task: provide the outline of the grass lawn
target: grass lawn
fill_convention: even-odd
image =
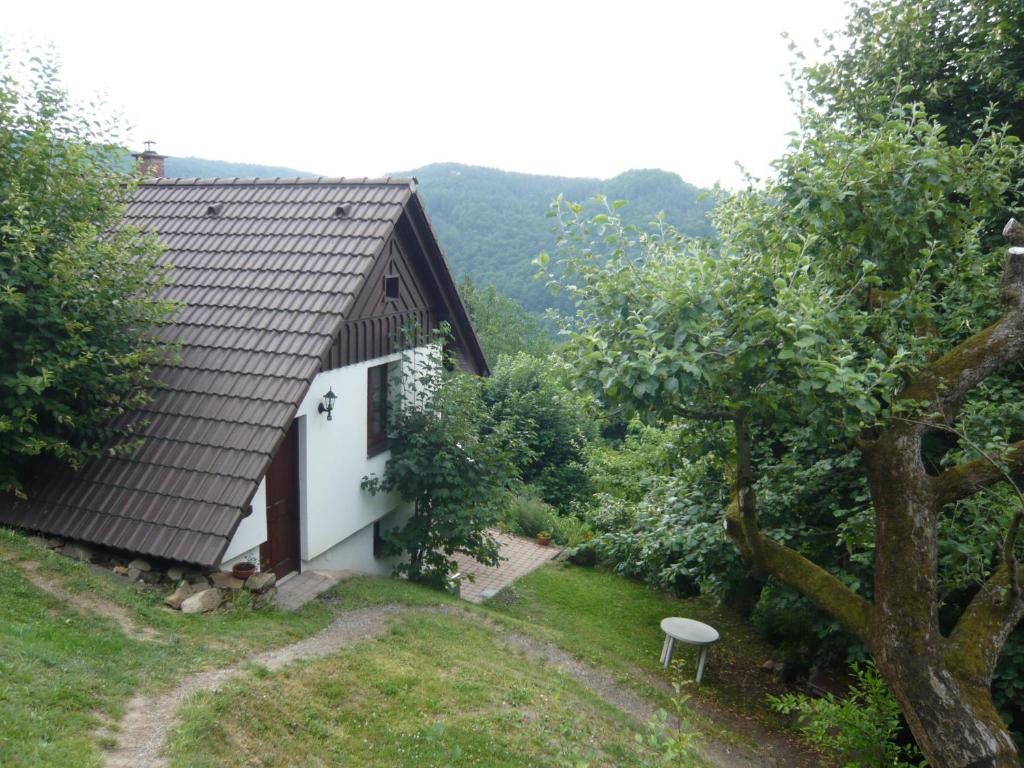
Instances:
[[[295,664],[273,674],[255,670],[217,694],[204,694],[185,709],[183,723],[171,737],[172,766],[183,768],[212,768],[216,766],[347,766],[420,768],[424,766],[573,766],[581,758],[591,766],[646,766],[634,737],[635,727],[627,717],[569,679],[532,664],[497,641],[492,630],[467,617],[411,611],[398,617],[389,635],[353,646],[322,660]]]
[[[307,637],[350,609],[397,603],[412,609],[395,615],[391,632],[314,661],[298,662],[276,672],[254,669],[233,680],[217,694],[201,694],[182,710],[183,720],[170,739],[170,753],[176,766],[447,766],[638,766],[648,764],[634,740],[639,725],[569,678],[530,661],[498,640],[501,626],[557,644],[664,704],[665,696],[641,679],[638,670],[659,674],[660,618],[669,615],[691,616],[715,625],[724,637],[711,654],[706,680],[698,695],[759,710],[767,677],[755,669],[769,654],[739,618],[705,601],[676,601],[611,573],[557,564],[540,569],[484,607],[470,606],[448,595],[394,579],[365,577],[343,581],[323,598],[294,613],[231,606],[213,615],[188,616],[162,608],[163,591],[126,585],[37,546],[19,534],[0,529],[0,766],[100,766],[103,759],[98,727],[118,721],[133,694],[159,692],[193,671],[230,665],[249,654]],[[64,591],[110,602],[151,637],[127,635],[115,619],[75,607],[31,583],[26,570],[59,584]],[[445,603],[465,608],[453,614],[416,610]],[[693,664],[692,651],[682,650],[686,663]]]
[[[782,720],[766,706],[765,695],[782,693],[783,687],[758,667],[772,656],[772,647],[755,636],[749,624],[736,613],[705,598],[677,599],[607,571],[557,562],[532,572],[489,603],[492,610],[521,621],[524,626],[541,628],[549,639],[589,662],[619,672],[622,679],[636,684],[636,668],[664,676],[659,659],[664,636],[658,624],[666,616],[679,616],[699,620],[715,627],[723,639],[710,650],[702,686],[689,688],[690,696],[707,699],[775,725]],[[673,659],[680,660],[690,680],[696,672],[696,647],[677,643]]]
[[[25,537],[0,528],[0,765],[5,768],[59,766],[99,766],[103,760],[93,732],[103,721],[120,719],[125,702],[136,692],[164,687],[181,675],[199,668],[224,665],[252,650],[286,643],[307,635],[327,624],[333,613],[323,605],[312,605],[295,614],[230,610],[214,616],[187,616],[160,608],[163,593],[129,587],[92,573],[87,567],[29,543]],[[61,584],[70,593],[89,592],[123,607],[137,624],[159,632],[157,640],[148,641],[127,636],[113,619],[78,611],[30,583],[16,563],[21,560],[36,562],[35,572]]]

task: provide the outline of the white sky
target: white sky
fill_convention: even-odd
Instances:
[[[705,0],[590,2],[456,2],[447,0],[300,2],[66,2],[37,0],[5,4],[0,32],[15,42],[52,40],[63,59],[65,81],[74,96],[84,100],[99,92],[133,127],[130,134],[135,150],[148,138],[165,154],[289,166],[327,175],[373,176],[451,160],[523,172],[608,178],[630,168],[660,167],[699,185],[738,184],[737,161],[759,175],[782,150],[796,121],[783,84],[791,56],[779,34],[787,30],[808,54],[821,30],[839,28],[847,10],[841,0]]]

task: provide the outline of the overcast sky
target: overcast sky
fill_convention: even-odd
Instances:
[[[99,91],[130,125],[134,149],[150,138],[162,153],[287,166],[327,175],[372,176],[450,160],[523,172],[608,178],[630,168],[661,167],[701,185],[738,183],[737,161],[760,175],[783,149],[795,122],[783,81],[791,56],[779,34],[787,30],[808,53],[821,30],[839,28],[847,10],[841,0],[620,2],[449,2],[445,0],[310,3],[305,2],[52,2],[37,0],[6,4],[1,32],[16,42],[51,40],[63,58],[65,81],[74,96],[84,99]]]

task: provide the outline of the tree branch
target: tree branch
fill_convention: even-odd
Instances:
[[[1013,581],[1005,564],[999,567],[981,588],[968,605],[949,637],[950,645],[947,653],[948,659],[985,688],[989,686],[1001,651],[1007,637],[1024,616],[1024,599],[1019,595],[1008,600],[1007,596],[1012,582],[1024,579],[1024,568],[1018,567]]]
[[[970,337],[946,354],[933,362],[917,374],[900,394],[900,399],[932,403],[946,424],[953,422],[967,394],[982,381],[1008,364],[1024,356],[1024,311],[1014,307],[998,321]]]
[[[726,410],[714,410],[716,409],[703,410],[677,409],[676,412],[685,418],[700,421],[727,421],[732,420],[736,417],[733,412]]]
[[[948,353],[932,363],[915,376],[901,394],[901,399],[920,401],[934,404],[947,424],[952,423],[966,395],[983,380],[1007,364],[1024,356],[1024,247],[1019,246],[1024,240],[1024,228],[1012,218],[1004,229],[1003,234],[1013,245],[1009,248],[1002,279],[1000,297],[1007,310],[1001,319],[967,339]]]
[[[966,498],[989,486],[1002,482],[1009,482],[1016,486],[1016,480],[1024,477],[1024,440],[1012,444],[1005,450],[994,456],[984,455],[976,459],[953,466],[934,478],[939,498],[943,504],[950,503]]]
[[[873,610],[871,604],[830,573],[796,551],[779,543],[757,531],[744,530],[745,526],[737,497],[733,501],[726,509],[726,533],[748,561],[754,562],[754,551],[760,552],[760,569],[774,576],[791,588],[810,599],[836,619],[845,629],[868,643],[873,631]],[[750,543],[756,539],[756,550],[750,550]]]

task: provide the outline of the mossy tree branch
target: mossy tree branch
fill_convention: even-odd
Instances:
[[[734,419],[736,443],[735,490],[732,501],[725,511],[727,535],[756,570],[773,576],[818,604],[852,633],[868,643],[871,634],[873,609],[868,602],[830,573],[796,551],[764,535],[758,525],[752,454],[753,443],[746,412],[739,412]]]
[[[824,569],[791,548],[779,543],[750,527],[750,523],[744,520],[737,495],[726,509],[726,533],[745,558],[763,572],[774,576],[791,588],[809,598],[835,618],[848,631],[869,643],[873,630],[873,609],[870,603]],[[753,542],[757,550],[750,549]]]
[[[999,567],[980,589],[961,616],[949,638],[948,660],[976,683],[987,688],[990,684],[999,656],[1007,637],[1024,616],[1024,598],[1020,595],[1007,600],[1013,581],[1005,564]],[[1017,566],[1016,583],[1024,579],[1024,567]]]
[[[1024,247],[1015,245],[1009,249],[1002,280],[1000,297],[1007,310],[999,320],[964,341],[922,370],[901,394],[901,399],[933,403],[947,425],[953,422],[967,394],[982,381],[1008,364],[1024,357]],[[1019,223],[1011,218],[1003,233],[1016,244],[1024,230]]]
[[[1007,449],[992,457],[985,456],[951,467],[936,478],[935,482],[938,495],[942,503],[951,503],[968,497],[989,486],[1012,479],[1014,481],[1024,478],[1024,440],[1010,445]]]

